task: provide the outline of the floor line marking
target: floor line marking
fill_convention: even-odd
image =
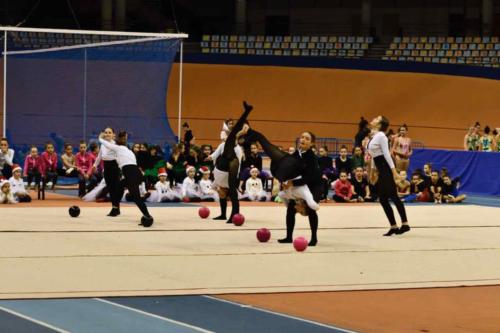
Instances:
[[[29,321],[39,325],[53,330],[60,333],[70,333],[70,332],[60,328],[47,323],[28,316],[22,314],[13,310],[0,306],[0,310]]]

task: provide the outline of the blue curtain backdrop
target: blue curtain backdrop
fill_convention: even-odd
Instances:
[[[500,153],[478,152],[437,150],[429,149],[415,149],[411,158],[409,174],[418,168],[423,169],[423,165],[428,162],[432,163],[434,169],[439,170],[443,167],[447,168],[452,177],[459,177],[461,184],[460,191],[477,194],[500,196]]]

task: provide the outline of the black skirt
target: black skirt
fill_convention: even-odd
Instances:
[[[390,167],[383,155],[372,158],[378,171],[378,180],[375,186],[378,195],[381,196],[388,196],[388,197],[396,195],[397,197],[397,187],[394,180],[391,168]]]

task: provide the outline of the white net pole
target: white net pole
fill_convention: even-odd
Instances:
[[[6,97],[7,97],[6,93],[7,89],[7,40],[7,31],[4,31],[4,43],[3,64],[3,133],[3,137],[6,137],[6,120],[7,116],[6,109],[7,102]]]
[[[84,66],[83,81],[84,79],[83,86],[83,140],[87,140],[86,132],[87,124],[87,49],[85,49],[84,52]]]
[[[180,46],[180,58],[179,79],[179,86],[178,107],[178,140],[180,143],[181,139],[181,131],[182,111],[182,97],[183,69],[183,42],[181,39]]]

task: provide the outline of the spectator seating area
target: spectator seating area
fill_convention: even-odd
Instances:
[[[461,64],[470,64],[495,67],[499,67],[500,51],[500,43],[498,37],[395,37],[392,42],[383,59],[386,60],[411,61],[422,62]]]
[[[254,55],[295,56],[323,56],[349,58],[360,58],[364,56],[367,49],[373,41],[373,37],[335,36],[270,36],[204,35],[201,43],[202,53]]]

